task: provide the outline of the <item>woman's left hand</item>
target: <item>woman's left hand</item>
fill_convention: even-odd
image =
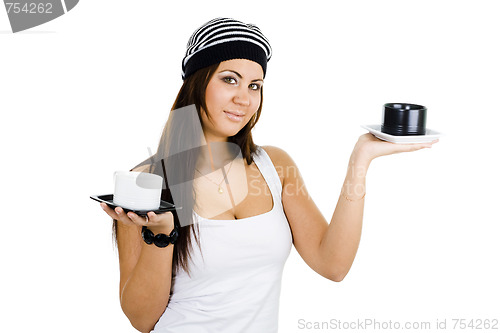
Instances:
[[[381,156],[389,155],[399,153],[416,151],[425,148],[431,148],[433,144],[438,142],[438,140],[426,143],[404,144],[397,144],[381,140],[369,133],[367,133],[360,136],[354,148],[352,157],[365,162],[369,164],[374,159]]]

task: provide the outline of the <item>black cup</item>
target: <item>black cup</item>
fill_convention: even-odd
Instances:
[[[427,108],[424,106],[414,104],[402,103],[388,103],[384,105],[384,109],[381,130],[384,133],[397,136],[418,135],[426,135],[426,126]]]

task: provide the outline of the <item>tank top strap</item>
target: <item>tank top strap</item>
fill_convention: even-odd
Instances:
[[[264,149],[260,146],[257,146],[257,149],[253,157],[254,160],[259,169],[268,185],[274,197],[281,205],[282,187],[280,178],[277,172],[271,159]]]

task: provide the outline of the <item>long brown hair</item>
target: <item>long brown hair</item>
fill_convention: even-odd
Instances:
[[[199,246],[199,241],[193,220],[194,195],[192,186],[192,182],[186,182],[180,191],[176,189],[181,195],[180,202],[174,202],[171,190],[168,182],[166,169],[178,170],[182,173],[179,177],[186,180],[193,179],[197,160],[200,152],[198,148],[185,151],[181,156],[171,152],[179,152],[181,145],[186,148],[186,141],[192,142],[195,148],[201,141],[201,134],[191,128],[194,124],[202,124],[201,111],[210,117],[207,111],[205,96],[206,87],[220,64],[216,64],[203,68],[186,78],[177,96],[166,124],[162,133],[156,154],[135,166],[131,171],[140,166],[149,165],[149,173],[158,174],[164,178],[165,186],[162,192],[161,199],[183,208],[172,212],[174,217],[174,224],[178,227],[179,235],[174,248],[172,274],[176,275],[182,267],[189,275],[188,263],[192,249],[191,238],[191,232]],[[235,135],[228,138],[228,142],[236,144],[239,148],[243,157],[249,166],[253,161],[253,154],[257,148],[253,141],[251,131],[260,117],[263,100],[263,92],[261,87],[261,101],[257,111],[246,125]],[[195,105],[198,118],[186,121],[186,117],[176,117],[176,112],[183,112],[181,108]],[[116,243],[118,230],[117,221],[113,220],[113,234]],[[169,184],[178,186],[184,184]],[[177,200],[180,195],[176,195]]]

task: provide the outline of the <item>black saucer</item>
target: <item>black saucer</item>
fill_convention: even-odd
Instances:
[[[130,209],[123,207],[121,208],[127,213],[132,212],[140,216],[146,216],[149,211],[151,211],[157,214],[160,214],[168,211],[172,211],[178,209],[182,209],[182,207],[177,207],[173,204],[162,200],[160,200],[160,207],[155,210],[136,210]],[[113,209],[119,206],[113,203],[113,194],[107,194],[105,195],[96,195],[90,196],[90,198],[99,202],[103,202]]]

